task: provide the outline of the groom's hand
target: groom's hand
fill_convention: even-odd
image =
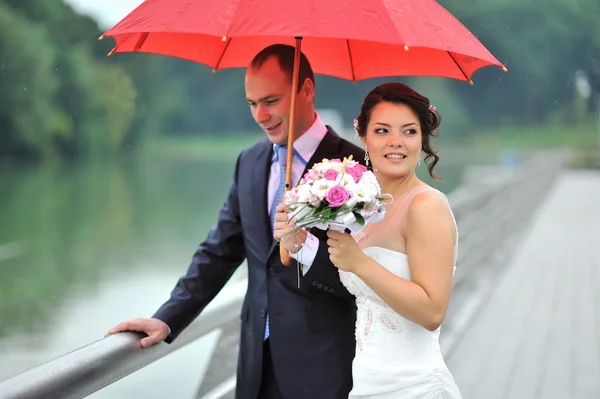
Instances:
[[[288,221],[289,211],[288,207],[282,202],[277,206],[274,225],[274,238],[283,245],[290,253],[294,253],[298,252],[305,242],[307,237],[307,232],[305,228],[297,229],[294,226],[293,221]]]
[[[142,332],[148,335],[140,341],[141,346],[145,348],[165,340],[169,333],[169,326],[161,320],[154,318],[137,318],[117,325],[108,331],[105,335],[105,337],[119,332],[131,331]]]

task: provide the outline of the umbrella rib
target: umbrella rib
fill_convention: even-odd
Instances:
[[[462,68],[458,63],[454,57],[450,52],[451,51],[447,51],[448,54],[456,65],[467,81],[472,84],[472,82],[471,80],[467,75]]]
[[[148,35],[148,32],[145,32],[140,35],[140,37],[136,43],[133,50],[135,52],[139,51],[139,50],[145,41]],[[108,54],[108,56],[110,56],[114,53],[115,53],[119,46],[127,42],[134,34],[135,33],[131,33],[119,44],[115,45],[115,46]]]
[[[352,76],[352,80],[354,83],[356,82],[355,73],[353,65],[352,52],[351,54],[350,44],[348,39],[346,39],[347,47],[350,63],[350,67]]]
[[[132,34],[130,34],[132,33],[128,34],[126,38],[120,43],[116,43],[114,48],[108,53],[108,56],[110,56],[115,53],[119,46],[128,41]]]
[[[146,40],[149,34],[149,32],[145,32],[143,33],[142,33],[135,46],[133,51],[139,51],[142,46]]]
[[[225,47],[222,52],[214,68],[213,67],[213,71],[216,71],[218,68],[223,58],[225,53],[227,50],[232,39],[233,38],[228,37],[227,40]]]

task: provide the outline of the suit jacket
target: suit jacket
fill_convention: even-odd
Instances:
[[[355,331],[356,308],[353,297],[340,282],[337,268],[330,263],[325,231],[312,228],[311,233],[320,239],[320,244],[315,260],[298,287],[298,275],[296,261],[285,267],[280,261],[278,243],[273,239],[267,207],[268,177],[273,152],[271,144],[266,138],[239,154],[236,164],[234,176],[227,199],[220,212],[217,223],[210,231],[205,241],[199,245],[186,274],[177,282],[169,300],[153,315],[168,324],[172,332],[165,342],[171,342],[191,323],[222,288],[239,265],[246,259],[248,266],[248,288],[241,312],[241,330],[236,395],[237,399],[256,399],[261,381],[263,340],[267,310],[270,318],[270,344],[276,377],[281,391],[286,399],[347,399],[352,383],[351,367],[355,351]],[[306,166],[307,170],[324,158],[342,158],[351,154],[356,161],[364,162],[364,150],[341,138],[328,126],[328,131]]]

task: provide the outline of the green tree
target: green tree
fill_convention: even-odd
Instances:
[[[53,101],[59,82],[54,66],[57,54],[52,47],[45,46],[47,31],[42,27],[30,22],[0,3],[0,58],[2,62],[0,70],[0,154],[12,153],[22,156],[33,156],[42,153],[48,155],[53,152],[53,140],[70,129],[69,123]]]

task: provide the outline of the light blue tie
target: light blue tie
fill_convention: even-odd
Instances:
[[[279,162],[280,175],[279,178],[279,184],[275,193],[274,196],[270,212],[271,229],[274,230],[274,225],[276,212],[276,208],[281,202],[284,194],[285,188],[286,167],[287,153],[287,146],[276,145],[277,158],[278,159],[274,160]]]
[[[287,150],[287,146],[276,145],[275,149],[277,154],[277,160],[279,164],[280,173],[279,180],[279,184],[275,193],[274,196],[270,212],[270,218],[272,232],[274,229],[274,225],[276,212],[276,208],[282,201],[285,189],[286,171]],[[267,313],[266,319],[264,339],[266,340],[270,335],[269,322],[269,313]]]

